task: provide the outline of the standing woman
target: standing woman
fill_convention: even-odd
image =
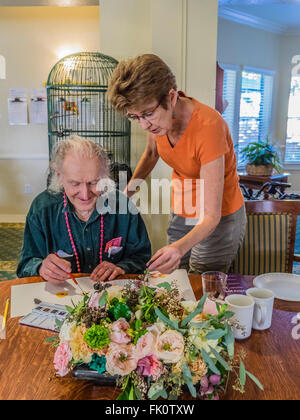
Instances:
[[[129,60],[120,62],[109,81],[108,98],[117,111],[124,112],[129,119],[138,123],[148,134],[148,142],[145,150],[126,189],[128,197],[134,193],[130,188],[132,180],[143,180],[151,173],[160,156],[173,170],[173,209],[168,230],[168,245],[160,249],[151,258],[149,270],[158,270],[162,273],[170,273],[179,267],[189,269],[190,273],[201,273],[209,270],[228,271],[242,241],[245,233],[246,219],[244,201],[239,185],[233,144],[227,124],[218,112],[177,90],[175,77],[170,69],[157,55],[145,54]]]

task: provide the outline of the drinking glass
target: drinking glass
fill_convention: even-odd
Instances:
[[[227,278],[228,278],[227,274],[217,271],[209,271],[202,274],[202,282],[203,294],[208,293],[208,298],[213,301],[220,300],[224,300],[225,298],[227,286]]]

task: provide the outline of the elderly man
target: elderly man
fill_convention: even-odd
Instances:
[[[107,202],[99,203],[102,193],[97,186],[101,180],[107,178],[109,173],[109,167],[107,158],[100,146],[94,142],[77,136],[73,136],[60,142],[53,157],[50,167],[54,175],[48,189],[35,198],[27,216],[22,253],[17,272],[18,277],[41,276],[44,280],[58,284],[68,279],[70,272],[91,273],[91,279],[95,281],[113,280],[118,276],[127,273],[142,273],[151,255],[151,247],[145,226],[141,217],[137,212],[130,212],[126,197],[127,211],[118,212],[118,200],[115,213],[108,212]]]

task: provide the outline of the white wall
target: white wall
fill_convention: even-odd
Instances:
[[[186,90],[188,95],[193,96],[199,100],[213,106],[215,98],[215,77],[217,38],[217,17],[218,0],[100,0],[100,46],[102,51],[117,58],[133,57],[139,54],[152,52],[160,56],[172,69],[177,78],[178,88]],[[151,239],[154,251],[166,244],[166,232],[168,216],[158,215],[144,217]],[[136,165],[146,145],[146,134],[133,124],[132,139],[132,167]],[[171,169],[160,160],[149,178],[171,178]]]
[[[48,165],[48,146],[47,125],[12,126],[8,124],[7,100],[9,87],[18,87],[31,88],[42,87],[52,67],[58,60],[58,56],[65,47],[72,50],[65,49],[65,55],[76,50],[99,51],[99,6],[89,7],[0,7],[0,54],[6,58],[6,79],[0,79],[0,212],[3,221],[5,215],[25,214],[33,198],[46,187],[46,173]],[[32,194],[24,195],[24,184],[30,184],[32,188]]]
[[[219,19],[218,32],[218,51],[217,53],[218,61],[226,64],[241,65],[264,69],[275,70],[275,74],[273,98],[273,110],[270,131],[271,138],[275,141],[283,145],[285,144],[286,134],[286,127],[290,86],[291,71],[292,67],[291,60],[294,55],[300,54],[300,36],[288,36],[265,31],[223,19]],[[293,170],[291,166],[284,167],[284,171],[292,173],[289,181],[292,185],[292,190],[300,190],[300,174],[299,167]]]

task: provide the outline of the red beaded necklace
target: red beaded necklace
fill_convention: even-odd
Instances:
[[[67,212],[64,213],[65,217],[66,225],[71,244],[76,259],[76,263],[78,272],[79,274],[81,271],[78,253],[75,244],[71,230]],[[100,263],[102,263],[103,259],[103,249],[104,229],[103,215],[101,212],[100,217],[100,246],[99,255]],[[66,193],[64,193],[64,208],[65,208],[67,204],[67,200]]]

